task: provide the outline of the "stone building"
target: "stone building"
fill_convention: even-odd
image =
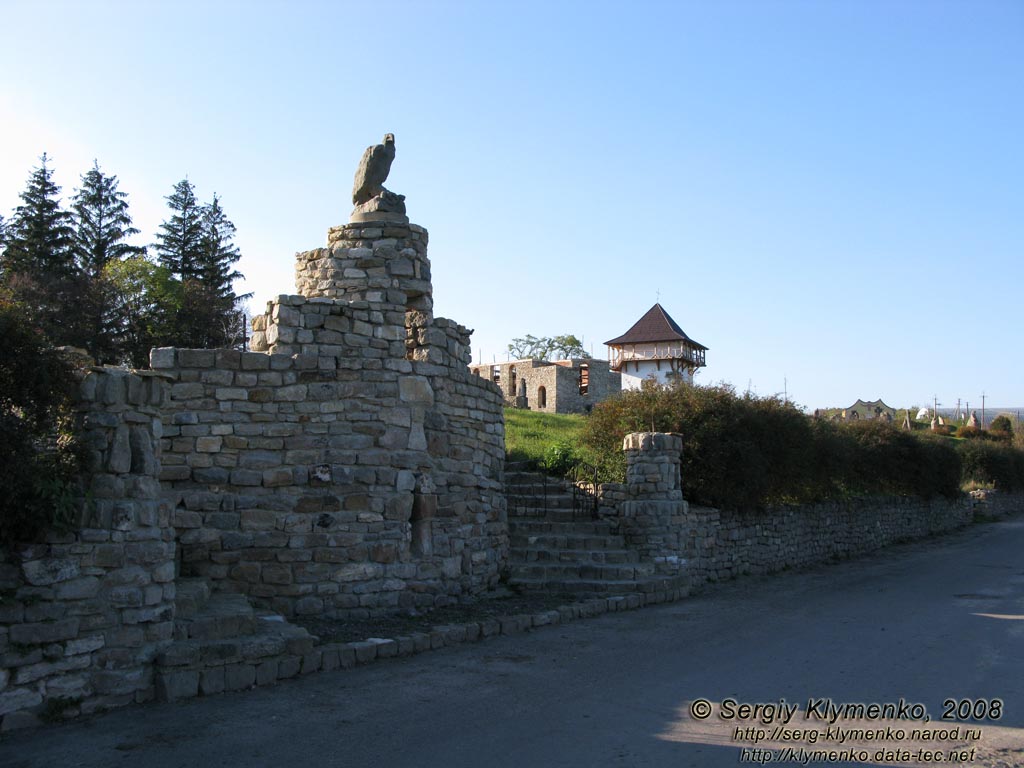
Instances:
[[[846,421],[879,419],[892,423],[896,416],[896,409],[889,406],[879,399],[869,402],[858,399],[855,403],[846,408],[817,409],[814,416],[836,420]]]
[[[697,369],[705,366],[705,354],[707,347],[689,338],[661,306],[658,302],[625,333],[607,342],[611,370],[621,374],[621,389],[639,389],[642,381],[649,379],[662,385],[677,381],[692,384],[694,374]]]
[[[621,379],[618,373],[610,370],[608,361],[583,358],[554,361],[537,360],[532,358],[490,365],[471,365],[472,374],[491,380],[501,389],[506,405],[549,413],[588,413],[596,403],[621,390]]]

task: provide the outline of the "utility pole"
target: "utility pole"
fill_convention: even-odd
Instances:
[[[784,376],[784,403],[788,403],[788,379]]]
[[[959,397],[957,403],[957,408],[955,416],[956,420],[959,421],[961,420],[961,411],[960,406],[961,400]]]
[[[985,429],[985,403],[986,395],[984,391],[981,395],[982,401],[982,410],[981,429]]]

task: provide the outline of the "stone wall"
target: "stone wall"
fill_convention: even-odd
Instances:
[[[765,574],[863,555],[895,543],[922,538],[961,527],[973,521],[973,503],[969,498],[950,500],[940,498],[929,500],[900,497],[883,497],[791,507],[781,507],[759,512],[742,512],[690,506],[685,533],[691,578],[694,585],[752,574]]]
[[[764,574],[857,556],[897,543],[953,530],[973,521],[975,513],[997,516],[1024,510],[1024,499],[1017,495],[987,494],[981,498],[937,499],[928,500],[898,497],[871,498],[747,512],[724,510],[688,505],[682,498],[679,465],[680,438],[665,433],[632,433],[623,440],[627,464],[627,483],[598,486],[599,513],[603,518],[617,520],[629,546],[641,552],[645,561],[656,563],[662,573],[686,572],[692,586],[749,574]]]
[[[172,379],[163,443],[165,492],[181,542],[182,575],[204,576],[218,589],[244,592],[259,604],[287,615],[353,616],[441,604],[495,586],[509,547],[503,490],[504,435],[501,396],[496,386],[469,373],[469,329],[433,315],[426,231],[414,225],[351,224],[329,230],[329,247],[296,254],[296,283],[302,295],[280,295],[254,323],[253,352],[160,349],[153,352],[152,366]]]
[[[86,481],[92,500],[82,507],[79,527],[66,533],[51,533],[44,542],[23,546],[10,553],[0,550],[0,715],[5,730],[36,721],[40,705],[54,714],[86,713],[154,697],[152,659],[172,636],[175,589],[174,541],[167,510],[161,507],[157,475],[159,464],[160,410],[166,399],[166,386],[159,375],[94,368],[83,375],[78,416],[92,465]]]

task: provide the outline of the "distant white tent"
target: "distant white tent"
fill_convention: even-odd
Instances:
[[[929,415],[929,409],[925,407],[921,407],[917,413],[916,418],[918,420],[922,419],[926,419]]]

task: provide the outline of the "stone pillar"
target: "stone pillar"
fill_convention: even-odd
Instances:
[[[680,458],[682,447],[682,440],[680,436],[668,433],[645,432],[626,434],[623,444],[627,464],[626,479],[629,495],[650,500],[681,500]]]
[[[680,457],[682,441],[679,435],[664,433],[630,433],[625,436],[623,446],[626,457],[627,500],[619,504],[620,529],[631,547],[640,551],[645,561],[654,562],[661,574],[677,575],[685,564],[683,525],[687,507],[682,497],[680,477]]]

